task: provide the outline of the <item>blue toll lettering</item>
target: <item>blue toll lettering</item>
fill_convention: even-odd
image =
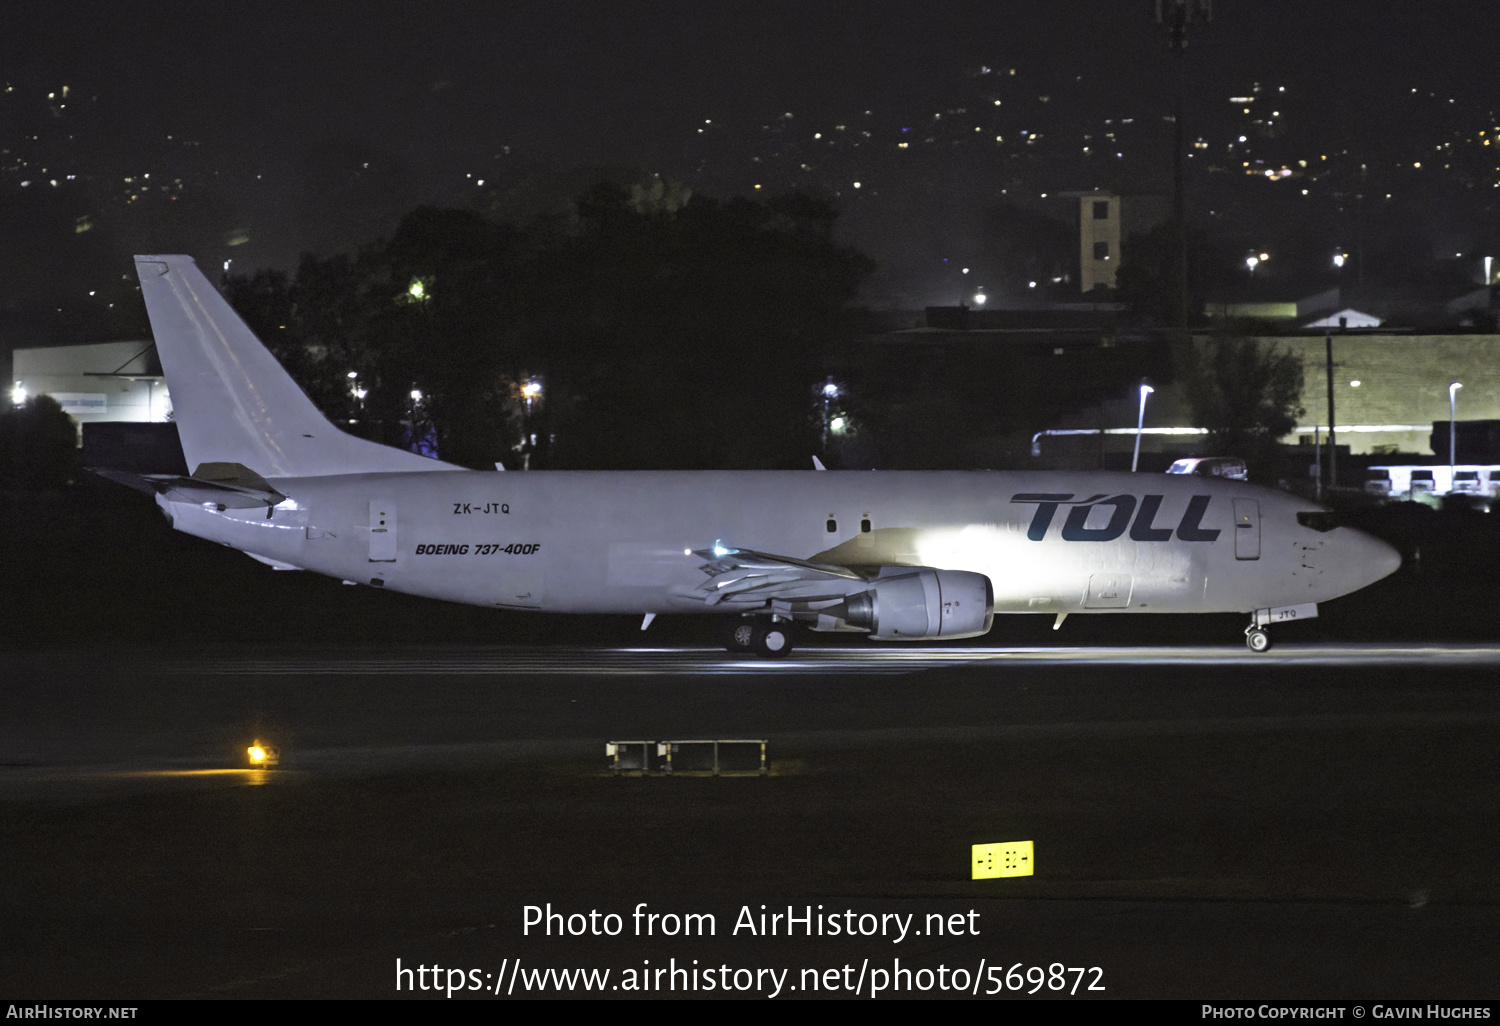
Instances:
[[[1136,498],[1130,495],[1118,495],[1104,500],[1094,505],[1076,506],[1070,511],[1062,531],[1062,538],[1067,541],[1106,542],[1112,541],[1123,535],[1136,507]],[[1095,505],[1115,507],[1107,525],[1101,528],[1089,528],[1085,526],[1087,519]]]
[[[1142,497],[1140,510],[1131,527],[1130,539],[1140,542],[1154,542],[1169,541],[1173,535],[1171,527],[1157,528],[1152,525],[1163,499],[1162,495],[1149,494]]]
[[[1220,533],[1219,529],[1202,529],[1201,518],[1206,511],[1212,497],[1205,495],[1196,495],[1191,497],[1188,507],[1177,529],[1177,538],[1183,541],[1202,541],[1211,542],[1217,539]]]

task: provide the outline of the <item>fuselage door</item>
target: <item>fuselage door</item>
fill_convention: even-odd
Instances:
[[[369,562],[395,562],[397,558],[398,545],[396,505],[393,499],[376,499],[369,502]]]
[[[1233,499],[1233,505],[1235,528],[1234,535],[1236,560],[1256,560],[1260,558],[1260,520],[1257,500],[1249,499]]]
[[[1085,608],[1128,608],[1130,601],[1132,582],[1132,576],[1127,574],[1107,573],[1109,574],[1095,574],[1090,577],[1085,603]]]

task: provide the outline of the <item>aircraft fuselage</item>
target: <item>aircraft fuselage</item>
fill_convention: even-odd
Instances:
[[[1292,495],[1234,481],[1177,475],[1053,472],[498,472],[443,471],[268,479],[288,499],[272,509],[228,509],[158,498],[178,529],[249,552],[267,561],[401,592],[479,605],[581,613],[684,613],[729,611],[736,606],[705,603],[705,551],[717,545],[775,553],[840,567],[924,567],[975,572],[990,578],[995,613],[1238,612],[1322,602],[1356,590],[1390,573],[1400,560],[1386,544],[1352,529],[1314,530],[1297,519],[1319,508]]]

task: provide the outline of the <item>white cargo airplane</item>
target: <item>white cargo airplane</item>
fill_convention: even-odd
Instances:
[[[347,435],[320,413],[187,256],[136,256],[137,267],[191,477],[108,475],[152,493],[176,529],[235,548],[276,568],[309,570],[361,584],[440,599],[509,609],[644,615],[643,630],[656,614],[732,614],[729,648],[775,657],[791,651],[793,623],[818,631],[860,631],[878,640],[958,639],[988,633],[995,613],[1083,613],[1246,613],[1248,647],[1261,652],[1270,646],[1268,624],[1317,615],[1317,604],[1365,587],[1399,567],[1397,551],[1293,495],[1227,479],[1099,472],[474,472]]]

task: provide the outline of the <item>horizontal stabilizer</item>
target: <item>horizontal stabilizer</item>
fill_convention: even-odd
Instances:
[[[276,506],[287,497],[266,484],[262,487],[174,475],[141,475],[120,471],[90,468],[94,473],[142,492],[161,495],[170,501],[213,504],[225,508],[244,509]]]

